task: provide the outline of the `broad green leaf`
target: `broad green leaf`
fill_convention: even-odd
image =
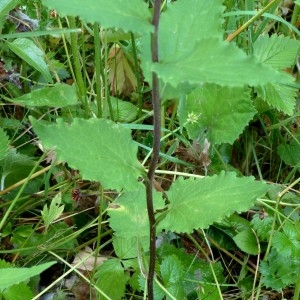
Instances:
[[[283,257],[288,258],[292,256],[297,249],[297,247],[299,252],[300,246],[299,244],[298,246],[298,247],[294,245],[294,242],[299,243],[298,241],[294,241],[289,239],[289,237],[281,232],[275,232],[274,236],[272,240],[272,245]]]
[[[254,57],[249,57],[241,50],[234,45],[218,39],[208,37],[197,42],[193,50],[182,55],[171,55],[165,59],[153,65],[152,70],[156,72],[161,80],[165,83],[169,83],[171,86],[175,87],[185,82],[192,84],[215,83],[223,86],[227,86],[231,87],[248,85],[255,86],[263,84],[281,82],[286,83],[291,82],[290,76],[286,75],[258,62]]]
[[[6,289],[15,284],[17,284],[24,281],[29,279],[34,276],[38,275],[56,263],[57,262],[48,262],[43,264],[29,268],[4,268],[0,269],[0,290]]]
[[[258,241],[254,233],[251,229],[247,229],[238,233],[233,239],[238,247],[244,252],[251,255],[258,255],[259,253]]]
[[[208,1],[198,0],[180,0],[169,5],[166,11],[161,16],[158,35],[159,41],[159,58],[163,61],[171,56],[185,54],[192,50],[197,42],[208,37],[212,38],[223,39],[223,32],[222,28],[223,20],[222,16],[224,9],[223,0]]]
[[[113,113],[114,121],[121,122],[130,122],[134,121],[137,117],[138,110],[136,105],[132,104],[131,102],[125,101],[122,100],[114,97],[110,97],[110,100]],[[106,100],[103,104],[102,113],[104,118],[110,118],[110,113],[107,101]]]
[[[44,231],[43,234],[38,233],[34,232],[32,225],[22,225],[17,228],[18,229],[13,231],[13,235],[11,239],[12,243],[18,248],[20,255],[25,256],[31,255],[35,256],[38,261],[40,258],[39,254],[45,249],[58,250],[61,255],[67,255],[68,252],[73,250],[77,246],[77,242],[75,238],[70,238],[70,236],[73,232],[72,228],[61,221],[53,224],[49,227],[48,232]],[[23,249],[25,243],[27,248]]]
[[[121,300],[124,295],[125,291],[125,285],[128,279],[128,275],[125,273],[120,260],[114,258],[105,261],[99,266],[99,270],[95,273],[95,278],[97,278],[96,284],[98,288],[106,294],[110,298],[108,299],[116,300],[120,299]],[[107,298],[99,294],[98,299],[107,299]]]
[[[45,224],[46,232],[48,229],[48,228],[52,222],[59,218],[59,217],[62,213],[64,209],[64,205],[60,205],[61,203],[61,193],[58,193],[52,200],[50,204],[49,209],[46,204],[41,212],[42,218]]]
[[[235,211],[240,212],[249,209],[256,199],[266,193],[269,188],[264,182],[255,182],[253,177],[247,177],[237,178],[235,173],[227,173],[223,172],[218,175],[201,179],[189,179],[185,180],[181,178],[174,182],[167,194],[170,203],[168,211],[165,217],[159,225],[167,231],[184,232],[190,233],[195,229],[202,228],[206,228],[214,222],[218,222]]]
[[[299,223],[293,224],[289,222],[285,222],[283,229],[283,232],[278,232],[280,231],[275,232],[275,233],[272,240],[272,245],[277,251],[281,255],[287,258],[290,257],[295,257],[295,258],[299,257],[300,253],[300,239],[299,230],[300,228]]]
[[[184,282],[185,274],[182,263],[180,261],[175,255],[171,255],[163,258],[160,268],[162,278],[164,287],[166,288],[171,295],[177,299],[183,299],[185,298],[184,289]],[[168,295],[166,299],[171,299]]]
[[[41,73],[48,82],[52,83],[53,81],[48,67],[44,59],[44,54],[42,50],[36,46],[34,42],[29,39],[23,38],[17,38],[19,39],[15,39],[12,43],[8,42],[8,45],[11,51],[15,52],[14,53],[25,61],[35,69]]]
[[[28,284],[24,282],[21,282],[21,283],[11,286],[3,291],[3,295],[1,295],[1,291],[0,293],[0,297],[1,296],[5,297],[2,299],[9,300],[20,300],[18,299],[27,300],[32,300],[34,297],[34,295]]]
[[[3,129],[0,126],[0,161],[5,158],[8,152],[9,148],[9,141],[8,137]]]
[[[107,28],[111,27],[120,28],[126,31],[130,31],[143,34],[149,34],[152,30],[151,19],[151,15],[145,2],[141,0],[132,0],[128,1],[118,0],[109,1],[105,0],[85,0],[84,3],[80,0],[66,0],[62,1],[58,0],[44,0],[43,3],[50,8],[56,10],[61,16],[65,16],[69,15],[74,16],[78,16],[85,21],[91,23],[98,22],[102,27]]]
[[[268,217],[270,216],[261,219],[259,216],[259,214],[255,214],[252,219],[251,222],[251,224],[257,236],[258,236],[261,241],[264,241],[269,240],[272,233],[273,223],[273,217]]]
[[[52,87],[46,87],[41,89],[35,90],[29,93],[25,94],[20,97],[12,99],[12,102],[16,103],[22,106],[31,106],[38,107],[42,106],[59,108],[63,107],[77,104],[77,98],[75,85],[70,86],[66,84],[56,84]]]
[[[259,61],[273,67],[275,69],[282,69],[290,67],[295,64],[296,58],[299,52],[300,48],[300,42],[291,38],[282,36],[278,36],[274,34],[270,37],[267,35],[262,35],[258,38],[254,44],[253,49],[254,55],[258,57]]]
[[[247,88],[237,88],[223,87],[212,84],[205,84],[202,88],[198,88],[186,97],[180,100],[179,111],[179,117],[181,126],[186,126],[190,139],[196,139],[205,135],[210,142],[218,144],[224,143],[228,143],[232,144],[242,132],[256,112],[250,97],[250,90]]]
[[[208,1],[200,0],[181,0],[169,4],[165,12],[162,13],[160,21],[158,35],[159,43],[159,59],[163,61],[172,56],[178,57],[182,55],[188,55],[193,49],[197,41],[208,37],[222,39],[223,35],[222,28],[223,19],[222,15],[224,8],[222,5],[223,1],[221,0]],[[141,42],[142,64],[146,80],[150,82],[151,70],[151,40],[145,35]],[[164,95],[168,94],[173,87],[169,86],[164,88]],[[186,82],[181,89],[177,89],[180,91],[186,86]]]
[[[140,240],[145,252],[149,246],[148,242],[149,232],[149,223],[145,197],[146,193],[144,185],[140,184],[138,190],[131,192],[127,192],[125,193],[113,203],[117,208],[109,208],[108,210],[110,226],[115,232],[115,236],[129,239],[133,238],[136,239],[136,243]],[[160,209],[164,207],[164,202],[160,193],[155,192],[153,196],[154,196],[154,209]]]
[[[20,0],[1,0],[0,3],[0,32],[1,32],[3,25],[6,20],[7,14],[19,4]]]
[[[4,260],[0,259],[0,269],[5,268],[10,268],[11,267],[11,263],[8,262]]]
[[[16,148],[15,150],[14,148],[9,150],[5,158],[1,161],[0,162],[1,171],[2,171],[1,177],[1,182],[4,186],[1,187],[4,188],[13,184],[17,182],[22,179],[26,178],[31,171],[35,164],[35,162],[29,157],[25,155],[16,152]]]
[[[294,166],[300,163],[300,136],[296,136],[289,144],[282,144],[278,146],[277,150],[278,154],[280,157],[287,165]]]
[[[265,35],[259,37],[255,43],[253,49],[254,54],[260,62],[270,66],[278,70],[283,70],[284,68],[288,68],[295,64],[296,58],[299,52],[300,46],[299,41],[291,39],[288,37],[273,35],[270,37]],[[298,89],[289,86],[274,82],[263,85],[256,88],[258,95],[271,106],[289,115],[292,115],[295,105],[295,99]],[[290,82],[292,83],[294,77],[290,76]]]
[[[126,237],[114,236],[113,243],[113,247],[116,254],[118,258],[123,259],[133,258],[137,257],[138,249],[138,244],[137,237],[132,237],[130,238]]]
[[[29,118],[36,133],[46,148],[55,148],[59,160],[67,161],[70,167],[79,170],[83,178],[87,180],[98,181],[107,189],[128,190],[136,189],[138,184],[137,179],[142,174],[143,170],[136,156],[137,150],[137,145],[131,140],[131,130],[105,119],[91,119],[87,120],[75,118],[71,125],[64,123],[62,119],[57,119],[57,124],[48,125],[48,126],[42,124],[34,118]]]
[[[169,243],[164,243],[161,247],[157,248],[157,255],[158,259],[163,261],[165,257],[176,256],[181,265],[185,266],[184,273],[184,277],[183,281],[185,293],[186,295],[194,291],[199,287],[199,281],[201,281],[201,290],[203,291],[203,296],[206,295],[212,296],[211,295],[208,290],[210,290],[205,288],[202,290],[202,287],[208,283],[218,281],[219,283],[224,282],[224,270],[220,261],[210,264],[206,261],[198,258],[196,258],[194,254],[187,254],[183,248],[176,247]],[[165,274],[167,265],[163,267],[165,270],[160,272]],[[178,297],[178,299],[183,299],[184,297]],[[169,266],[171,271],[173,269]],[[168,279],[166,275],[165,280]],[[188,266],[188,268],[185,267]]]
[[[288,115],[292,115],[295,107],[295,98],[297,94],[298,89],[294,88],[291,86],[285,85],[278,83],[272,83],[256,87],[256,91],[259,97],[263,99],[265,101],[271,106],[287,114]]]
[[[299,268],[300,266],[299,261],[299,257],[295,258],[290,257],[287,260],[286,257],[282,256],[273,248],[268,256],[268,261],[261,261],[260,266],[260,271],[262,275],[262,282],[267,288],[271,288],[277,291],[281,291],[282,289],[291,284],[295,283],[299,275]]]

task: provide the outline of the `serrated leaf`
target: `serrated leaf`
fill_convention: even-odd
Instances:
[[[24,281],[29,279],[34,276],[38,275],[56,263],[57,262],[48,262],[43,264],[29,268],[4,268],[0,269],[0,290],[6,289],[15,284],[17,284]]]
[[[169,202],[170,202],[168,212],[159,225],[167,231],[184,232],[191,233],[194,229],[203,228],[207,228],[211,223],[221,221],[224,217],[229,215],[236,211],[245,211],[254,204],[255,199],[264,194],[270,188],[263,182],[254,181],[254,177],[247,177],[237,178],[235,173],[225,173],[223,172],[218,175],[201,179],[190,179],[184,180],[181,178],[174,182],[167,194]]]
[[[300,44],[299,41],[291,39],[288,37],[273,35],[270,37],[266,35],[264,36],[260,36],[255,43],[253,49],[254,54],[258,59],[259,61],[276,69],[281,70],[290,67],[294,64],[300,48]],[[289,115],[292,115],[295,105],[295,99],[298,89],[291,86],[274,82],[261,86],[257,86],[256,90],[259,96],[271,106]],[[290,75],[290,83],[293,83],[293,77]]]
[[[4,290],[3,295],[5,300],[30,300],[34,298],[33,292],[32,291],[28,285],[23,282],[20,283],[12,286],[7,289]],[[0,295],[1,297],[1,292]]]
[[[191,139],[196,139],[205,134],[209,142],[218,144],[223,143],[228,143],[232,144],[242,132],[245,127],[253,117],[255,115],[256,111],[250,98],[250,90],[247,88],[238,88],[222,87],[212,84],[206,84],[201,88],[197,89],[187,96],[186,99],[181,99],[180,105],[179,116],[181,126],[185,125]],[[195,117],[194,121],[192,118],[193,114]]]
[[[268,216],[262,219],[259,216],[259,214],[255,214],[252,219],[251,222],[251,224],[256,233],[260,240],[265,241],[265,240],[269,240],[272,230],[273,218]]]
[[[118,258],[123,259],[133,258],[137,257],[137,248],[138,242],[136,237],[130,237],[132,238],[126,237],[114,236],[113,243],[113,247],[116,254]]]
[[[50,204],[49,209],[46,204],[41,212],[42,218],[45,224],[46,232],[48,229],[48,228],[52,222],[59,218],[62,213],[64,209],[64,205],[60,205],[61,203],[61,193],[58,193],[52,200]]]
[[[107,189],[128,190],[133,190],[137,188],[137,179],[142,174],[143,170],[136,156],[137,150],[137,145],[131,140],[131,130],[105,119],[91,119],[87,120],[75,118],[71,125],[64,123],[62,119],[57,119],[57,124],[46,126],[33,118],[29,118],[36,133],[46,148],[50,148],[54,147],[58,157],[60,160],[67,161],[70,167],[80,170],[82,177],[87,180],[98,181]]]
[[[159,59],[163,61],[173,55],[178,56],[185,53],[188,55],[194,47],[196,42],[207,37],[222,39],[223,34],[222,29],[223,18],[222,15],[224,8],[222,0],[209,1],[189,0],[181,0],[169,3],[166,11],[161,14],[160,23],[158,30]],[[142,40],[141,46],[143,71],[146,78],[150,83],[151,73],[151,41],[146,35]],[[164,93],[166,93],[165,88],[164,86]],[[166,90],[170,90],[169,86]]]
[[[281,84],[273,83],[271,84],[267,84],[263,86],[257,86],[255,90],[260,98],[261,98],[265,101],[271,106],[283,112],[288,115],[292,115],[295,107],[295,98],[297,94],[298,89],[294,88],[291,86]]]
[[[300,243],[299,236],[300,238],[299,229],[299,222],[298,225],[288,222],[286,223],[285,223],[283,228],[283,232],[278,232],[280,231],[275,232],[275,233],[272,240],[272,246],[276,249],[278,253],[284,257],[298,257],[300,252]]]
[[[285,235],[281,232],[275,232],[275,233],[272,240],[272,245],[277,251],[279,253],[284,257],[291,257],[293,253],[294,247],[293,242]]]
[[[184,299],[185,294],[184,293],[184,277],[185,273],[183,269],[183,265],[175,255],[169,255],[171,256],[166,256],[162,261],[160,268],[161,272],[161,276],[163,280],[164,286],[172,295],[174,297],[177,299]],[[167,296],[167,299],[171,299],[171,298]]]
[[[151,15],[145,2],[138,0],[133,0],[129,1],[117,0],[112,1],[102,0],[86,0],[83,5],[82,0],[66,0],[62,1],[58,0],[44,0],[43,3],[50,8],[56,10],[60,15],[65,16],[69,15],[74,16],[78,16],[87,22],[93,23],[96,22],[100,23],[101,27],[106,28],[113,27],[122,29],[126,31],[130,31],[143,34],[147,34],[152,31],[151,20]]]
[[[9,148],[9,139],[5,132],[1,127],[0,129],[0,161],[5,158],[8,152]]]
[[[43,106],[61,108],[67,106],[78,104],[77,100],[76,89],[75,85],[70,86],[66,84],[56,84],[52,87],[48,87],[32,91],[32,92],[23,95],[17,98],[12,99],[12,102],[16,103],[22,106],[29,106],[39,107]]]
[[[277,252],[275,249],[272,249],[268,257],[268,261],[261,261],[260,266],[260,271],[262,275],[262,282],[267,288],[271,288],[279,292],[280,291],[287,286],[294,283],[297,279],[299,275],[299,269],[300,265],[299,263],[299,259],[287,259],[279,254]]]
[[[278,72],[265,65],[261,64],[253,57],[249,57],[241,50],[234,45],[227,42],[214,38],[206,38],[196,43],[195,48],[189,53],[182,55],[173,55],[153,65],[152,70],[155,71],[160,79],[174,87],[185,82],[192,84],[215,83],[223,86],[227,86],[231,87],[248,85],[255,86],[272,82],[290,82],[289,76]]]
[[[8,262],[0,259],[0,269],[4,268],[8,268],[12,267],[11,263]]]
[[[108,210],[110,227],[114,230],[117,237],[121,237],[129,239],[133,238],[134,239],[133,243],[137,244],[138,239],[146,252],[149,246],[148,242],[149,238],[149,223],[147,210],[145,197],[146,193],[144,185],[140,184],[138,190],[124,193],[118,200],[114,202],[115,208],[109,208]],[[154,198],[154,209],[160,209],[164,207],[164,202],[162,198],[161,194],[156,192],[153,196]]]
[[[258,38],[254,44],[253,49],[254,55],[258,57],[259,61],[269,65],[276,69],[282,69],[290,67],[294,64],[300,48],[300,42],[291,38],[282,36],[278,36],[274,34],[270,37],[267,35],[262,35]]]
[[[125,289],[125,285],[128,279],[128,275],[124,271],[121,264],[121,261],[117,259],[110,259],[103,262],[99,267],[99,269],[95,275],[95,278],[97,278],[96,284],[99,289],[112,299],[121,299],[124,295]],[[97,299],[108,299],[99,294]]]
[[[258,241],[257,240],[252,230],[251,229],[247,229],[238,233],[233,239],[238,247],[244,252],[251,255],[258,255],[259,253]]]
[[[47,81],[51,83],[53,82],[48,66],[44,59],[44,54],[42,50],[36,46],[34,42],[29,39],[25,38],[19,38],[12,41],[14,42],[8,43],[10,50],[14,52],[14,53],[25,61],[31,66],[42,74]]]
[[[278,146],[277,151],[277,152],[280,157],[285,163],[286,164],[292,166],[299,164],[300,160],[300,136],[298,136],[289,143],[290,144],[282,144]]]
[[[26,155],[18,153],[14,147],[13,149],[9,149],[8,153],[4,159],[0,161],[0,167],[2,168],[1,181],[4,186],[1,187],[4,188],[13,184],[17,182],[22,179],[26,178],[31,171],[35,164],[35,163],[31,158]]]

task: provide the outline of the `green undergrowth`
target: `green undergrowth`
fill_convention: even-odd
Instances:
[[[299,1],[212,1],[192,0],[162,1],[158,33],[158,62],[153,62],[151,48],[153,1],[133,0],[64,1],[52,0],[37,1],[9,0],[0,2],[0,90],[0,299],[17,299],[16,293],[22,293],[22,299],[36,299],[51,292],[59,299],[66,299],[70,293],[79,299],[147,299],[147,280],[149,265],[149,224],[145,186],[153,142],[153,110],[151,101],[153,73],[158,76],[161,105],[161,145],[153,192],[156,229],[156,255],[153,291],[156,299],[300,299],[300,265],[299,180],[300,164],[299,97]],[[74,275],[77,283],[69,284]]]

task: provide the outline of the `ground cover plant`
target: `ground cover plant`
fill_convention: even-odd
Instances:
[[[50,0],[38,1],[8,0],[0,3],[0,72],[1,93],[0,138],[0,240],[0,291],[2,299],[37,299],[51,295],[52,299],[67,299],[71,295],[79,299],[300,299],[299,168],[300,164],[298,79],[299,27],[299,1],[178,0],[174,1],[113,0],[66,1]]]

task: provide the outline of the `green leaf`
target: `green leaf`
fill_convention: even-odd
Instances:
[[[207,36],[222,39],[223,34],[222,29],[223,18],[222,15],[224,8],[220,0],[214,1],[180,0],[182,1],[172,2],[168,5],[166,12],[162,13],[160,23],[158,36],[159,42],[159,59],[164,60],[173,55],[186,54],[190,53],[195,46],[196,42],[207,37]],[[182,83],[175,87],[162,81],[160,85],[161,87],[161,98],[168,99],[177,98],[181,95],[188,94],[194,88],[198,86],[186,82]],[[151,82],[151,70],[152,66],[151,53],[151,41],[145,36],[142,40],[141,46],[142,60],[142,65],[145,77],[148,82]],[[187,17],[195,14],[196,11],[197,17]]]
[[[38,107],[42,106],[59,108],[63,107],[78,104],[77,100],[76,89],[75,85],[70,86],[66,84],[56,84],[52,87],[48,87],[32,91],[32,92],[25,94],[20,97],[12,99],[11,101],[18,104],[22,106],[31,106]]]
[[[157,249],[157,256],[159,261],[162,260],[163,262],[166,257],[175,256],[180,263],[180,265],[176,262],[178,268],[180,272],[181,267],[179,266],[181,265],[185,267],[184,272],[184,279],[182,279],[183,284],[185,293],[187,295],[199,288],[199,283],[201,280],[201,290],[203,291],[203,295],[212,296],[205,287],[205,285],[211,282],[215,282],[216,280],[220,283],[225,281],[223,274],[224,274],[224,270],[220,262],[215,262],[211,264],[204,260],[201,260],[193,254],[187,254],[182,248],[178,248],[167,242]],[[168,272],[161,270],[161,274],[167,274],[163,276],[165,276],[164,283],[168,278],[166,275],[171,273],[172,269],[172,266],[169,266],[170,272]],[[165,265],[160,267],[164,269],[169,265],[165,264]],[[177,299],[184,299],[184,297],[177,297]],[[204,289],[202,290],[203,285],[204,285]],[[176,277],[176,273],[174,276]]]
[[[114,121],[121,122],[130,122],[134,121],[137,117],[138,111],[137,106],[128,101],[124,101],[114,97],[110,97],[111,106],[112,108]],[[103,104],[102,113],[103,113],[103,117],[108,118],[110,117],[110,113],[109,108],[107,101],[106,100]]]
[[[222,5],[222,0],[209,1],[189,0],[181,0],[169,3],[166,11],[161,14],[160,23],[158,31],[159,59],[164,61],[166,59],[170,56],[188,53],[194,48],[196,42],[207,37],[222,39],[223,34],[222,29],[223,18],[222,16],[224,8]],[[150,82],[151,74],[151,51],[150,40],[146,35],[142,41],[141,45],[143,69],[147,80]]]
[[[146,193],[144,185],[139,184],[139,189],[135,191],[125,193],[120,197],[113,203],[116,208],[109,208],[108,210],[110,227],[115,231],[115,236],[124,238],[129,239],[134,239],[130,247],[135,247],[137,252],[137,244],[139,240],[143,247],[144,251],[147,251],[149,244],[149,223],[146,205],[145,197]],[[153,196],[154,196],[154,208],[159,209],[163,208],[164,202],[162,198],[161,193],[155,192]]]
[[[0,3],[0,33],[2,30],[3,25],[6,20],[7,14],[19,4],[20,0],[1,0]]]
[[[137,145],[131,140],[131,130],[105,119],[91,119],[87,120],[75,118],[71,125],[64,123],[62,119],[57,119],[57,124],[46,126],[40,122],[31,117],[30,120],[36,133],[46,148],[50,148],[54,147],[59,159],[68,162],[69,166],[80,171],[83,178],[87,180],[98,181],[107,189],[119,189],[132,190],[136,189],[138,184],[137,179],[142,174],[143,170],[139,162],[136,157],[137,149]]]
[[[270,37],[267,35],[262,35],[258,38],[254,44],[253,49],[254,55],[258,57],[259,61],[269,65],[276,69],[282,69],[290,67],[294,64],[297,56],[300,49],[300,42],[294,39],[288,37],[280,36],[274,34]]]
[[[5,158],[1,161],[0,162],[0,166],[2,169],[1,179],[1,183],[3,184],[2,188],[4,188],[13,184],[17,182],[22,179],[26,178],[31,171],[35,164],[35,162],[29,157],[25,155],[16,152],[16,148],[15,150],[14,148],[9,150]]]
[[[270,37],[265,35],[259,37],[255,43],[253,48],[254,54],[260,62],[279,70],[290,67],[294,64],[300,48],[300,44],[299,41],[291,39],[288,37],[273,35]],[[290,86],[274,82],[262,86],[258,86],[256,89],[258,96],[268,103],[271,106],[289,115],[292,115],[295,105],[295,99],[298,89]],[[293,77],[290,75],[290,83],[293,83]]]
[[[241,50],[234,45],[227,42],[214,38],[206,38],[196,43],[194,49],[188,53],[170,56],[153,65],[152,70],[156,72],[162,81],[169,84],[174,87],[185,82],[192,84],[215,83],[224,86],[243,86],[246,84],[253,86],[270,83],[282,82],[285,83],[291,81],[289,76],[272,69],[268,66],[261,64],[253,57],[249,57]]]
[[[237,178],[235,173],[227,173],[223,172],[218,175],[201,179],[191,179],[184,180],[180,178],[172,184],[171,189],[166,193],[170,202],[168,211],[165,217],[159,225],[163,227],[166,231],[185,232],[190,233],[195,229],[202,228],[206,228],[214,222],[218,222],[235,211],[239,212],[247,210],[254,203],[255,199],[263,195],[269,188],[264,182],[256,182],[253,177],[247,177]]]
[[[0,130],[0,161],[5,158],[9,150],[9,139],[5,132],[1,127]]]
[[[99,270],[96,272],[95,277],[97,280],[96,284],[98,288],[106,294],[111,299],[116,300],[120,299],[121,300],[124,295],[125,289],[125,285],[128,280],[128,277],[122,268],[121,261],[117,259],[110,259],[105,261],[99,266]],[[98,295],[99,299],[108,299],[100,295]]]
[[[300,163],[300,136],[296,136],[289,144],[282,144],[278,146],[277,150],[278,154],[280,157],[287,165],[294,166]]]
[[[251,222],[251,224],[256,233],[260,240],[264,241],[269,239],[272,232],[273,218],[268,216],[261,219],[259,216],[259,214],[255,214],[252,219]]]
[[[23,282],[20,283],[12,286],[11,286],[7,289],[4,290],[3,295],[4,298],[2,299],[9,300],[30,300],[34,298],[33,292],[32,291],[28,285]],[[0,295],[1,297],[1,292]]]
[[[267,288],[271,288],[279,292],[284,288],[289,285],[295,283],[299,275],[299,269],[300,265],[299,263],[299,259],[290,259],[292,258],[287,259],[279,254],[277,252],[275,249],[272,249],[268,257],[268,261],[261,261],[260,266],[260,271],[262,275],[262,282]]]
[[[275,232],[275,233],[272,240],[272,246],[276,249],[278,253],[284,257],[288,258],[289,257],[299,257],[300,251],[300,236],[299,231],[300,227],[298,222],[298,225],[288,222],[284,224],[283,231],[285,232],[278,232],[280,231]]]
[[[118,258],[122,259],[126,259],[133,258],[137,257],[138,242],[136,237],[132,237],[130,238],[126,237],[114,236],[113,241],[113,247],[116,254]]]
[[[160,267],[161,275],[161,276],[163,280],[164,286],[172,295],[174,297],[177,299],[184,299],[184,283],[183,285],[184,277],[185,273],[183,269],[183,266],[179,260],[175,255],[170,255],[172,256],[167,256],[163,259]],[[167,296],[167,299],[171,299],[171,298]]]
[[[278,83],[271,83],[263,86],[259,86],[255,88],[256,91],[259,97],[265,101],[271,106],[283,112],[288,115],[292,115],[295,107],[295,98],[297,94],[298,89],[294,88],[291,86],[285,85]]]
[[[64,209],[64,205],[60,205],[61,203],[61,193],[58,193],[52,200],[48,209],[47,205],[44,206],[43,211],[41,211],[42,218],[45,224],[46,232],[48,229],[48,228],[52,222],[59,218],[59,217],[62,213]]]
[[[2,290],[8,288],[13,285],[29,279],[34,276],[38,275],[56,263],[57,262],[48,262],[43,264],[29,268],[4,268],[0,269],[0,290]]]
[[[234,237],[233,238],[233,239],[238,247],[244,252],[251,255],[258,255],[259,253],[258,241],[254,233],[251,229],[247,229],[240,232]]]
[[[151,19],[151,15],[145,2],[140,0],[133,0],[129,1],[117,0],[112,1],[102,0],[86,0],[84,3],[80,0],[66,0],[62,1],[58,0],[43,0],[44,4],[50,8],[55,10],[62,16],[70,15],[73,16],[78,16],[87,22],[93,23],[96,22],[100,23],[101,27],[106,28],[113,27],[122,29],[126,31],[130,31],[143,34],[149,34],[152,30]]]
[[[42,50],[36,46],[34,42],[33,42],[29,39],[23,38],[19,38],[14,40],[14,41],[10,43],[8,41],[8,45],[11,51],[15,52],[14,53],[25,61],[35,69],[39,71],[44,77],[48,82],[52,83],[53,81],[48,67],[47,64],[44,59],[44,54]]]
[[[181,125],[186,127],[190,138],[192,139],[196,139],[205,134],[209,142],[219,144],[224,143],[228,143],[232,144],[242,132],[245,127],[253,117],[255,115],[256,111],[250,98],[250,90],[247,88],[240,88],[222,87],[212,84],[206,84],[201,88],[197,89],[187,96],[186,99],[181,99],[179,107],[179,117]]]

